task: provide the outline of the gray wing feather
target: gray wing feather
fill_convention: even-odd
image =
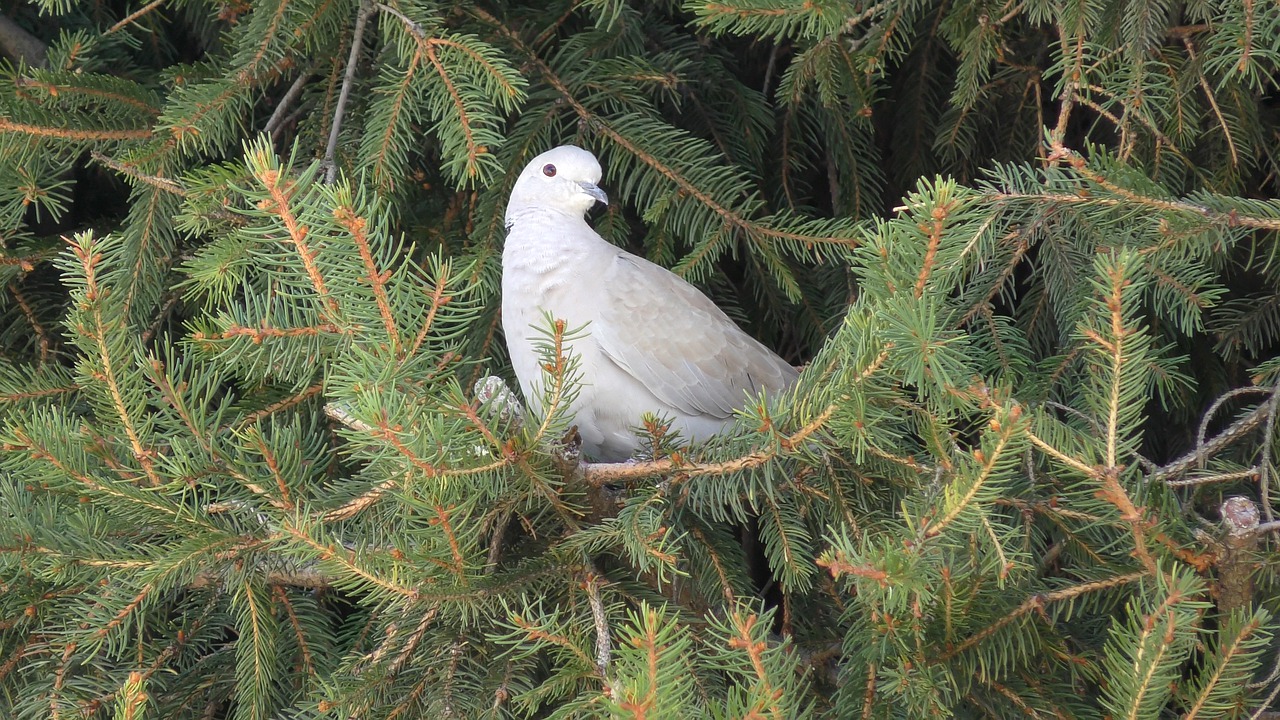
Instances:
[[[791,385],[798,371],[744,332],[701,292],[666,269],[635,256],[619,252],[602,278],[605,291],[597,322],[588,329],[608,358],[646,386],[656,397],[682,413],[727,418],[744,404],[745,393],[766,389],[775,393]]]

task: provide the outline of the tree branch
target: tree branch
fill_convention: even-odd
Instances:
[[[47,54],[47,46],[40,40],[29,33],[8,17],[0,14],[0,54],[15,62],[20,62],[35,68],[46,68],[48,63]]]

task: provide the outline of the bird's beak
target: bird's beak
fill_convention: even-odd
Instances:
[[[609,202],[607,194],[600,188],[596,184],[584,181],[581,181],[576,184],[587,194],[607,206]]]

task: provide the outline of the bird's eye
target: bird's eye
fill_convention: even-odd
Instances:
[[[554,164],[547,164],[543,166],[542,171],[543,174],[548,177],[555,177],[557,170]]]

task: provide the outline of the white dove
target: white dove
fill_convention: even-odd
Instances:
[[[526,399],[537,413],[545,376],[534,345],[545,340],[546,316],[565,321],[567,328],[585,327],[582,334],[567,345],[580,362],[581,390],[568,410],[580,430],[584,455],[598,461],[624,461],[641,447],[635,431],[646,411],[667,419],[688,440],[701,441],[731,425],[734,411],[762,388],[774,394],[790,386],[798,371],[738,327],[699,290],[666,269],[608,243],[587,224],[585,214],[597,201],[608,204],[607,195],[597,186],[603,172],[595,156],[579,147],[563,145],[535,157],[513,186],[505,216],[507,234],[502,261],[502,322],[512,365]]]

